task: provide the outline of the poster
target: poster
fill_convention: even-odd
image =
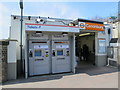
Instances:
[[[98,52],[101,53],[106,53],[106,40],[104,39],[99,39],[98,41],[99,43]]]

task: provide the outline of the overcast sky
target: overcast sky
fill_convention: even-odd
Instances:
[[[24,15],[34,16],[51,17],[61,18],[74,19],[81,18],[90,19],[96,17],[96,16],[101,17],[107,17],[116,15],[117,17],[117,12],[118,8],[117,4],[119,3],[115,2],[25,2],[24,5]],[[19,2],[0,2],[0,10],[2,13],[0,15],[0,39],[4,38],[8,38],[9,34],[10,19],[10,15],[20,15],[20,13]]]

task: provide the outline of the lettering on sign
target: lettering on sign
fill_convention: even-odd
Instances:
[[[37,49],[48,48],[48,45],[34,45],[34,49]]]
[[[69,45],[56,45],[56,48],[69,48]]]
[[[38,25],[26,25],[26,28],[29,29],[40,29],[42,27]]]
[[[93,30],[100,31],[104,31],[104,25],[102,24],[93,23],[83,22],[79,22],[79,27],[80,29]]]

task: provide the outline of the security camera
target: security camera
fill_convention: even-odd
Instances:
[[[41,22],[43,22],[43,19],[38,18],[37,20],[36,18],[36,21]]]
[[[38,18],[36,19],[36,23],[43,22],[45,20]]]

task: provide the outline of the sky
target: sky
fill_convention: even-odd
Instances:
[[[34,16],[49,17],[58,18],[73,19],[82,18],[87,19],[91,19],[97,17],[101,17],[106,18],[112,16],[117,16],[118,4],[117,2],[24,2],[24,15],[29,16]],[[0,23],[0,39],[5,39],[9,37],[10,18],[10,15],[20,15],[19,1],[17,2],[0,2],[0,10],[1,12],[0,17],[0,21],[3,21],[1,22]]]

